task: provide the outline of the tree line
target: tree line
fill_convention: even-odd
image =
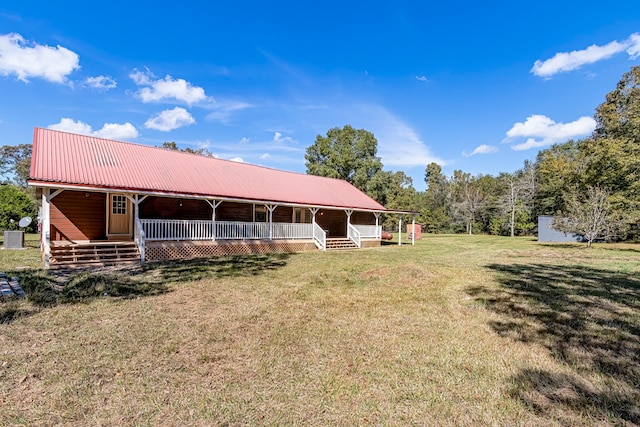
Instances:
[[[426,165],[424,179],[428,187],[422,192],[415,190],[412,179],[401,171],[385,171],[377,152],[377,141],[371,132],[346,126],[329,130],[326,136],[318,135],[314,143],[307,148],[305,157],[307,173],[345,179],[388,208],[416,212],[416,220],[428,233],[485,233],[497,235],[526,235],[535,230],[537,216],[554,215],[554,228],[582,235],[589,244],[596,239],[638,239],[640,218],[640,67],[636,66],[625,73],[615,89],[606,95],[606,99],[595,111],[596,128],[592,135],[581,140],[571,140],[540,151],[534,161],[528,161],[514,172],[504,172],[497,175],[473,175],[456,169],[452,176],[445,176],[440,165],[433,163]],[[397,216],[386,216],[383,225],[389,228],[397,227]]]

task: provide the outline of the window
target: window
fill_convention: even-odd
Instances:
[[[311,223],[312,221],[312,215],[308,208],[294,208],[293,213],[294,211],[294,215],[293,222],[296,223]]]
[[[267,222],[267,211],[265,206],[258,206],[254,205],[254,222]]]
[[[123,195],[112,195],[112,214],[117,215],[126,215],[127,213],[127,204],[126,197]]]

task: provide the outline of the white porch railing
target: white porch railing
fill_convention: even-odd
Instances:
[[[271,223],[255,222],[227,221],[185,220],[140,219],[141,226],[147,240],[213,240],[217,239],[224,240],[265,239],[313,239],[313,228],[312,224]]]
[[[269,223],[243,222],[233,222],[229,221],[221,222],[215,222],[216,239],[227,240],[258,239],[269,239]]]
[[[292,223],[272,223],[272,239],[311,239],[313,235],[313,225],[305,223],[306,224]]]
[[[352,224],[348,224],[347,231],[347,237],[356,244],[356,245],[359,249],[361,246],[361,235],[359,231]]]
[[[148,240],[211,240],[214,235],[213,233],[214,229],[212,221],[200,220],[175,220],[153,219],[141,219],[142,228]]]
[[[353,226],[360,234],[361,238],[381,238],[382,226],[370,225],[361,225],[353,224]]]
[[[326,250],[326,232],[316,223],[312,223],[313,229],[313,237],[315,241],[319,246],[322,251]]]
[[[135,232],[134,230],[135,238],[135,242],[138,247],[141,260],[144,264],[145,260],[145,243],[146,237],[145,233],[144,228],[140,219],[136,219],[135,226]]]

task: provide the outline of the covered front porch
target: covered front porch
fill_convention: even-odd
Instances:
[[[80,191],[73,189],[46,189],[42,191],[42,210],[41,214],[43,253],[46,268],[57,259],[51,257],[53,249],[63,245],[68,248],[91,241],[132,242],[137,248],[141,262],[145,261],[268,252],[296,252],[310,250],[330,250],[334,248],[360,248],[380,245],[382,228],[379,224],[381,212],[264,202],[100,191]],[[78,215],[78,205],[83,207],[84,215]]]

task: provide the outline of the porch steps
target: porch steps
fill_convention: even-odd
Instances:
[[[117,264],[139,263],[141,261],[137,245],[133,242],[90,242],[86,243],[75,243],[60,245],[52,245],[50,253],[50,269],[65,268],[77,268],[95,266],[103,266]]]
[[[340,250],[357,249],[358,247],[354,242],[347,238],[326,238],[326,250]]]

